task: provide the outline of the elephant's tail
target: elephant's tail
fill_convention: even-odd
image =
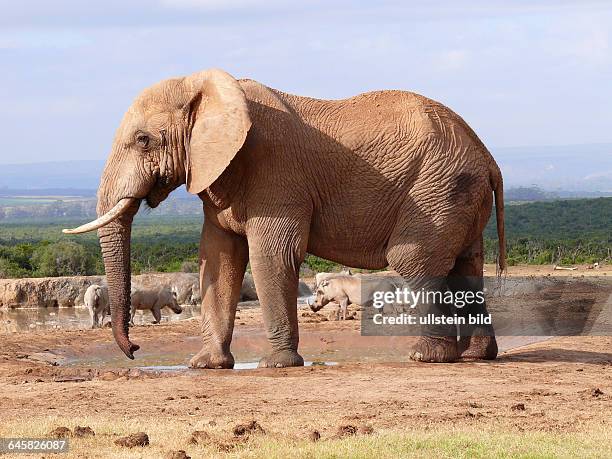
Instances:
[[[494,159],[491,164],[491,183],[494,194],[495,202],[495,207],[499,252],[497,263],[498,266],[497,273],[499,277],[506,269],[506,247],[504,221],[504,203],[503,180],[501,172]]]

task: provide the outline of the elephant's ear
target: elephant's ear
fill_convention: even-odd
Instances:
[[[186,170],[186,181],[187,189],[190,193],[197,194],[209,187],[223,172],[240,149],[244,143],[251,124],[246,97],[243,90],[236,79],[222,70],[212,69],[191,75],[185,79],[187,88],[191,96],[190,102],[186,107],[191,127],[190,141],[186,148],[187,153]]]

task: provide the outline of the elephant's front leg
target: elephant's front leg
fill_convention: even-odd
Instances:
[[[278,218],[256,222],[255,229],[248,235],[250,264],[263,315],[267,335],[272,351],[260,360],[259,366],[273,368],[299,366],[304,366],[304,359],[297,353],[299,339],[297,309],[297,302],[299,275],[299,268],[305,256],[310,220],[304,205],[304,213],[291,219],[281,214]],[[292,207],[293,211],[301,207],[297,205]]]
[[[304,359],[297,353],[299,338],[297,312],[298,275],[300,262],[292,262],[281,255],[268,256],[264,255],[255,256],[251,255],[250,261],[254,280],[262,311],[268,340],[271,346],[271,352],[260,360],[259,367],[277,368],[281,367],[304,366]]]
[[[201,313],[203,341],[203,347],[190,361],[190,367],[195,368],[234,368],[234,358],[230,351],[230,347],[232,336],[237,305],[239,300],[241,287],[248,259],[248,247],[245,239],[233,233],[227,232],[217,227],[207,219],[204,224],[200,248],[201,265],[200,270],[200,285],[202,297],[202,309]]]

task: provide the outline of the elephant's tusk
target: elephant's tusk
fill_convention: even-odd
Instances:
[[[123,198],[109,211],[95,220],[93,221],[73,229],[63,229],[62,232],[66,234],[79,234],[89,232],[98,229],[107,225],[122,215],[129,207],[139,199],[133,198]]]

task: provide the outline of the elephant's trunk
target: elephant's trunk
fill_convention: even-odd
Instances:
[[[101,249],[104,262],[108,286],[108,290],[111,313],[112,328],[115,341],[128,358],[134,359],[133,353],[140,347],[130,342],[128,334],[131,300],[130,294],[131,288],[130,244],[131,234],[131,228],[133,217],[139,206],[139,200],[134,208],[106,226],[98,230]]]

